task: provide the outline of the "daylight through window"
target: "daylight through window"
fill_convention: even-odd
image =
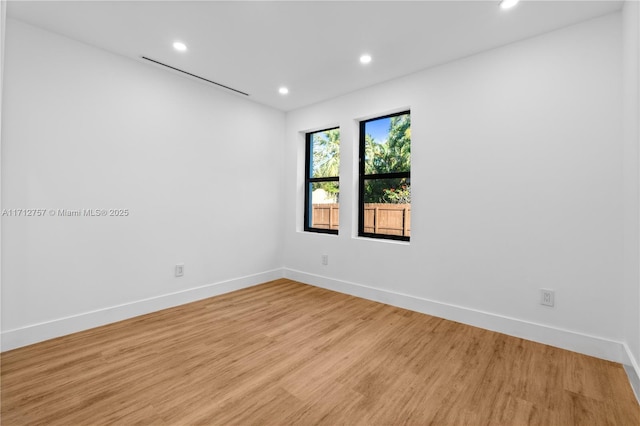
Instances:
[[[411,220],[411,184],[410,180],[411,158],[411,134],[410,111],[380,117],[360,122],[360,161],[359,184],[359,236],[394,239],[409,241]]]
[[[304,227],[305,231],[319,232],[337,234],[339,225],[339,170],[340,132],[339,128],[333,128],[306,134],[305,201]]]

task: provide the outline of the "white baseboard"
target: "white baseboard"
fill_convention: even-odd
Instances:
[[[133,302],[5,331],[0,334],[1,351],[5,351],[153,312],[260,284],[283,277],[327,289],[439,317],[576,352],[624,364],[636,396],[640,395],[640,366],[625,343],[572,331],[440,302],[350,282],[325,277],[287,268],[272,270]]]
[[[276,269],[181,291],[97,310],[6,331],[2,332],[0,337],[1,351],[5,351],[92,328],[173,307],[222,294],[260,284],[283,277],[283,269]]]
[[[453,305],[364,285],[325,277],[291,269],[284,267],[284,277],[319,287],[407,309],[517,337],[623,364],[632,366],[633,360],[624,343],[600,337],[535,323],[460,306]]]

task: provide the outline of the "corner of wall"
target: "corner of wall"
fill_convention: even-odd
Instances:
[[[625,342],[626,361],[625,368],[636,397],[640,400],[640,122],[639,118],[640,112],[640,2],[626,0],[622,11],[623,45],[623,171],[624,211],[623,219],[624,235],[623,260],[624,306],[624,320],[622,325]]]
[[[624,346],[626,353],[627,358],[627,362],[623,362],[623,366],[629,380],[632,389],[639,403],[640,403],[640,367],[634,358],[627,344],[625,342]]]
[[[0,0],[0,144],[2,140],[1,133],[2,135],[2,114],[3,94],[4,62],[4,51],[6,32],[6,0]],[[1,189],[2,175],[1,156],[0,159],[0,210],[2,207],[2,196]],[[2,288],[2,262],[1,243],[0,246],[0,289]],[[1,296],[2,292],[0,291],[0,330],[2,329],[1,300]],[[2,221],[0,221],[0,241],[2,241]],[[2,339],[0,336],[0,353],[3,347],[2,343]]]
[[[624,335],[627,360],[625,367],[636,396],[640,398],[640,122],[639,118],[640,110],[640,3],[636,1],[625,1],[622,12],[623,38],[623,119],[624,145],[623,158],[624,214],[623,224],[625,232],[623,276],[625,293]]]

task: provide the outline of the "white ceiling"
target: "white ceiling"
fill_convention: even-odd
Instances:
[[[321,101],[430,67],[619,10],[623,2],[615,1],[523,1],[511,10],[500,10],[498,1],[229,1],[15,1],[8,1],[8,16],[154,66],[140,58],[145,56],[250,94],[249,99],[286,111]],[[186,42],[189,51],[181,53],[171,48],[174,40]],[[358,58],[364,52],[370,53],[374,60],[367,66],[360,65]],[[283,84],[291,90],[287,96],[280,95],[277,90]]]

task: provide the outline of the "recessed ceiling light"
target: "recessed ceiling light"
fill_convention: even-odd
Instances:
[[[519,1],[520,0],[501,0],[500,3],[500,7],[503,9],[509,9],[515,6]]]
[[[187,46],[183,43],[177,41],[173,43],[174,50],[175,49],[179,51],[185,51],[187,50]]]
[[[372,58],[370,55],[366,54],[365,54],[360,57],[360,62],[363,64],[367,64],[371,62]]]
[[[280,87],[279,89],[279,93],[283,95],[285,95],[289,93],[289,89],[286,87]]]

